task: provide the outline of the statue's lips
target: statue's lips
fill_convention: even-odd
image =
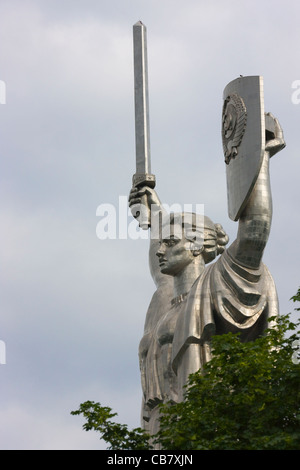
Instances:
[[[161,259],[163,260],[159,260],[159,266],[161,266],[167,262],[167,260],[165,259]]]

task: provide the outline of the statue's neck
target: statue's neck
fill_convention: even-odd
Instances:
[[[174,297],[177,297],[181,295],[189,292],[193,284],[203,271],[205,267],[205,264],[202,256],[197,256],[193,262],[188,265],[179,273],[174,277]]]

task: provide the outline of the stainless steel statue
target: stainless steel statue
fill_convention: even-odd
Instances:
[[[228,84],[224,91],[222,117],[222,141],[227,175],[228,205],[229,218],[238,221],[237,238],[227,247],[229,239],[221,225],[214,223],[211,219],[195,214],[167,214],[154,188],[155,179],[150,172],[150,158],[149,133],[149,120],[147,94],[147,67],[140,67],[138,62],[146,58],[146,31],[143,23],[137,23],[133,28],[143,38],[135,42],[136,107],[137,169],[129,199],[131,210],[143,229],[150,229],[151,235],[149,257],[151,272],[157,288],[154,294],[146,316],[144,335],[140,343],[139,354],[143,392],[142,415],[142,425],[151,435],[157,432],[159,424],[158,403],[171,400],[175,402],[183,399],[184,387],[190,374],[200,369],[211,357],[210,341],[212,336],[229,332],[239,332],[242,341],[249,341],[262,334],[268,324],[268,318],[278,314],[278,303],[275,285],[267,268],[262,262],[263,253],[270,233],[272,214],[272,204],[269,173],[269,159],[285,147],[282,130],[277,119],[264,112],[263,91],[263,81],[261,77],[241,77]]]

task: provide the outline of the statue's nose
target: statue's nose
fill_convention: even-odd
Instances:
[[[163,243],[162,243],[156,253],[157,256],[159,257],[164,255],[165,251],[165,247]]]

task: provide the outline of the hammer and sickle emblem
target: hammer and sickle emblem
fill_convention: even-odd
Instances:
[[[236,157],[238,153],[238,148],[242,140],[245,131],[247,118],[246,107],[241,97],[237,94],[233,94],[228,96],[224,102],[222,116],[222,138],[224,155],[226,164],[229,164],[231,159]]]

